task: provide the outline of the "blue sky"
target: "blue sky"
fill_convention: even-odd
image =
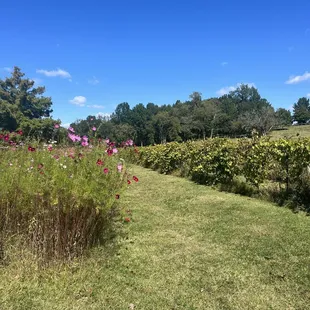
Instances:
[[[60,118],[64,124],[92,114],[113,112],[118,103],[127,101],[132,107],[138,103],[172,104],[178,99],[184,101],[194,91],[202,92],[204,98],[215,97],[232,89],[240,83],[253,83],[258,89],[262,97],[268,99],[274,107],[290,108],[299,97],[310,95],[310,0],[284,1],[272,0],[250,1],[164,0],[64,1],[17,1],[0,1],[0,78],[9,75],[7,71],[15,65],[19,66],[25,74],[47,88],[46,94],[53,99],[54,118]]]

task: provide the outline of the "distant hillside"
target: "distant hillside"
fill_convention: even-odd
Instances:
[[[278,130],[270,132],[269,136],[276,139],[287,137],[291,138],[306,137],[310,137],[310,125],[292,125],[294,126],[290,126],[283,130]]]

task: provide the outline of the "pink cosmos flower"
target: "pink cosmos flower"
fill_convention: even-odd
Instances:
[[[54,127],[56,129],[57,129],[61,126],[59,124],[55,124]]]
[[[70,133],[68,133],[68,137],[74,142],[81,141],[81,137],[77,135]]]
[[[96,131],[96,127],[92,127],[92,130],[95,131]]]
[[[113,153],[117,153],[119,151],[115,148],[113,148]]]
[[[126,147],[127,146],[133,146],[133,140],[129,139],[125,142]]]
[[[84,140],[81,142],[81,145],[85,147],[86,146],[88,146],[88,142]]]
[[[68,130],[74,133],[75,132],[74,128],[70,127],[69,126]]]
[[[88,137],[84,135],[82,138],[82,140],[89,142],[88,141]]]
[[[122,172],[123,167],[122,164],[118,164],[117,167],[118,172]]]

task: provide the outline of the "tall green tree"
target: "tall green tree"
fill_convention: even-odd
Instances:
[[[14,130],[27,120],[31,120],[49,118],[52,112],[51,106],[53,105],[50,97],[44,97],[45,88],[40,86],[38,87],[34,87],[34,81],[28,78],[24,78],[25,74],[21,72],[20,67],[14,67],[10,77],[0,80],[0,115],[1,127],[7,130]]]
[[[126,102],[125,102],[118,104],[118,105],[115,110],[111,117],[112,121],[116,123],[116,124],[125,123],[130,123],[131,114],[131,110],[129,104]]]
[[[292,116],[290,111],[283,108],[278,108],[275,113],[275,116],[277,121],[277,125],[280,126],[288,126],[292,124]]]
[[[310,119],[310,106],[309,99],[305,97],[303,97],[298,99],[297,104],[296,102],[293,106],[293,119],[299,123],[297,124],[303,124],[307,123]]]

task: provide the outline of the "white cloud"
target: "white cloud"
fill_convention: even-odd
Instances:
[[[86,97],[82,96],[75,96],[73,99],[69,100],[70,103],[76,105],[81,106],[81,107],[85,106],[86,101],[87,101]]]
[[[99,84],[100,81],[94,76],[93,77],[93,78],[88,80],[89,85],[90,84],[95,85]]]
[[[306,71],[303,75],[297,76],[290,76],[288,80],[284,83],[289,84],[296,84],[306,80],[310,79],[310,73]]]
[[[310,98],[310,94],[309,92],[306,96],[309,98]]]
[[[87,105],[87,107],[91,108],[102,109],[105,107],[101,105]]]
[[[222,96],[229,93],[230,92],[235,90],[242,85],[242,84],[247,85],[250,87],[256,87],[254,83],[239,83],[234,86],[230,86],[224,87],[217,91],[216,93],[218,96]]]
[[[221,66],[225,66],[228,65],[228,62],[223,62],[222,61]]]
[[[41,69],[37,70],[36,71],[36,72],[44,75],[48,77],[59,77],[66,78],[70,79],[71,77],[70,73],[66,71],[59,68],[56,70],[52,70],[50,71]]]
[[[3,70],[10,73],[13,72],[13,68],[9,67],[4,67]]]
[[[105,118],[110,119],[111,115],[112,114],[108,113],[99,112],[96,114],[96,118]]]
[[[60,127],[63,127],[67,129],[70,127],[70,123],[65,123],[60,125],[62,126]]]

